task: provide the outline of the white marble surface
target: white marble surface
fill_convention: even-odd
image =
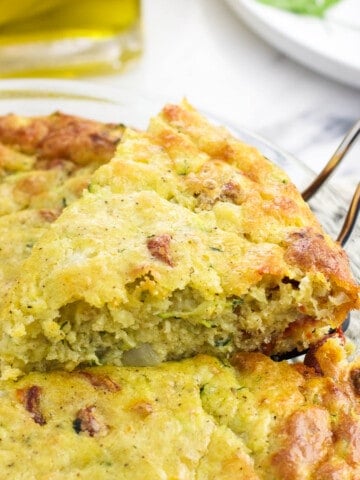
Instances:
[[[161,97],[165,100],[176,101],[185,96],[196,106],[234,125],[244,126],[267,137],[284,149],[292,153],[318,173],[340,141],[346,131],[360,115],[360,91],[337,83],[301,66],[273,49],[255,35],[236,16],[222,0],[143,0],[144,45],[144,56],[124,73],[100,77],[88,77],[89,80],[121,88],[134,89],[152,97]],[[358,142],[333,178],[333,182],[349,198],[360,177],[360,142]]]

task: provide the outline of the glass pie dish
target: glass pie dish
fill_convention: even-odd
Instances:
[[[146,128],[149,118],[157,113],[165,103],[181,100],[172,98],[150,98],[138,92],[129,90],[118,90],[104,86],[94,85],[82,82],[51,80],[10,80],[0,82],[0,115],[11,113],[28,116],[45,115],[58,111],[112,123],[121,123],[138,128]],[[237,119],[232,119],[219,121],[215,112],[203,112],[216,123],[226,126],[240,139],[249,144],[256,146],[262,154],[285,170],[301,192],[310,184],[315,177],[315,173],[298,160],[263,138],[237,124]],[[338,236],[349,206],[340,193],[334,189],[330,181],[323,185],[309,202],[310,206],[317,216],[327,232],[334,238]],[[345,248],[349,255],[352,269],[356,279],[360,280],[360,258],[359,254],[360,228],[358,224],[352,232],[351,236]],[[354,312],[347,334],[357,345],[360,350],[360,332],[359,321],[360,317],[359,312]],[[196,105],[201,111],[201,106]]]

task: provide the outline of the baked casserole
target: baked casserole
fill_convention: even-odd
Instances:
[[[0,480],[71,480],[80,479],[105,480],[157,480],[170,479],[193,480],[356,480],[360,478],[360,360],[348,364],[342,337],[335,335],[313,347],[304,364],[276,363],[261,353],[240,353],[233,358],[233,366],[225,365],[213,357],[202,356],[152,367],[123,367],[107,366],[84,368],[71,372],[30,373],[17,382],[2,385],[0,407]]]
[[[109,161],[115,152],[116,145],[120,139],[124,128],[122,125],[104,124],[72,115],[66,115],[58,112],[48,116],[27,118],[12,114],[0,117],[0,276],[0,295],[3,296],[20,272],[23,261],[28,257],[33,246],[65,207],[79,197],[88,185],[91,174],[101,165]]]
[[[104,364],[117,365],[151,365],[170,360],[177,360],[201,353],[229,359],[236,351],[278,354],[296,349],[302,350],[341,325],[350,310],[359,306],[359,289],[352,277],[345,252],[323,230],[287,175],[253,148],[234,138],[227,130],[212,125],[187,103],[168,105],[152,120],[146,133],[126,128],[113,160],[96,169],[83,196],[67,206],[35,244],[3,302],[0,313],[0,353],[3,378],[16,378],[24,372],[62,368],[69,371],[80,365]]]

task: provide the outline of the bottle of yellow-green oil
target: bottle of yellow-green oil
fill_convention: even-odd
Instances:
[[[2,0],[0,7],[0,77],[33,76],[53,76],[72,77],[83,74],[102,73],[109,71],[121,70],[128,61],[138,56],[141,52],[141,28],[140,24],[141,10],[140,0]]]

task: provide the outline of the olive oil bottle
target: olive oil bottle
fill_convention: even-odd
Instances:
[[[140,0],[0,0],[0,77],[33,76],[56,76],[71,77],[84,74],[121,70],[128,61],[136,57],[141,53]]]

